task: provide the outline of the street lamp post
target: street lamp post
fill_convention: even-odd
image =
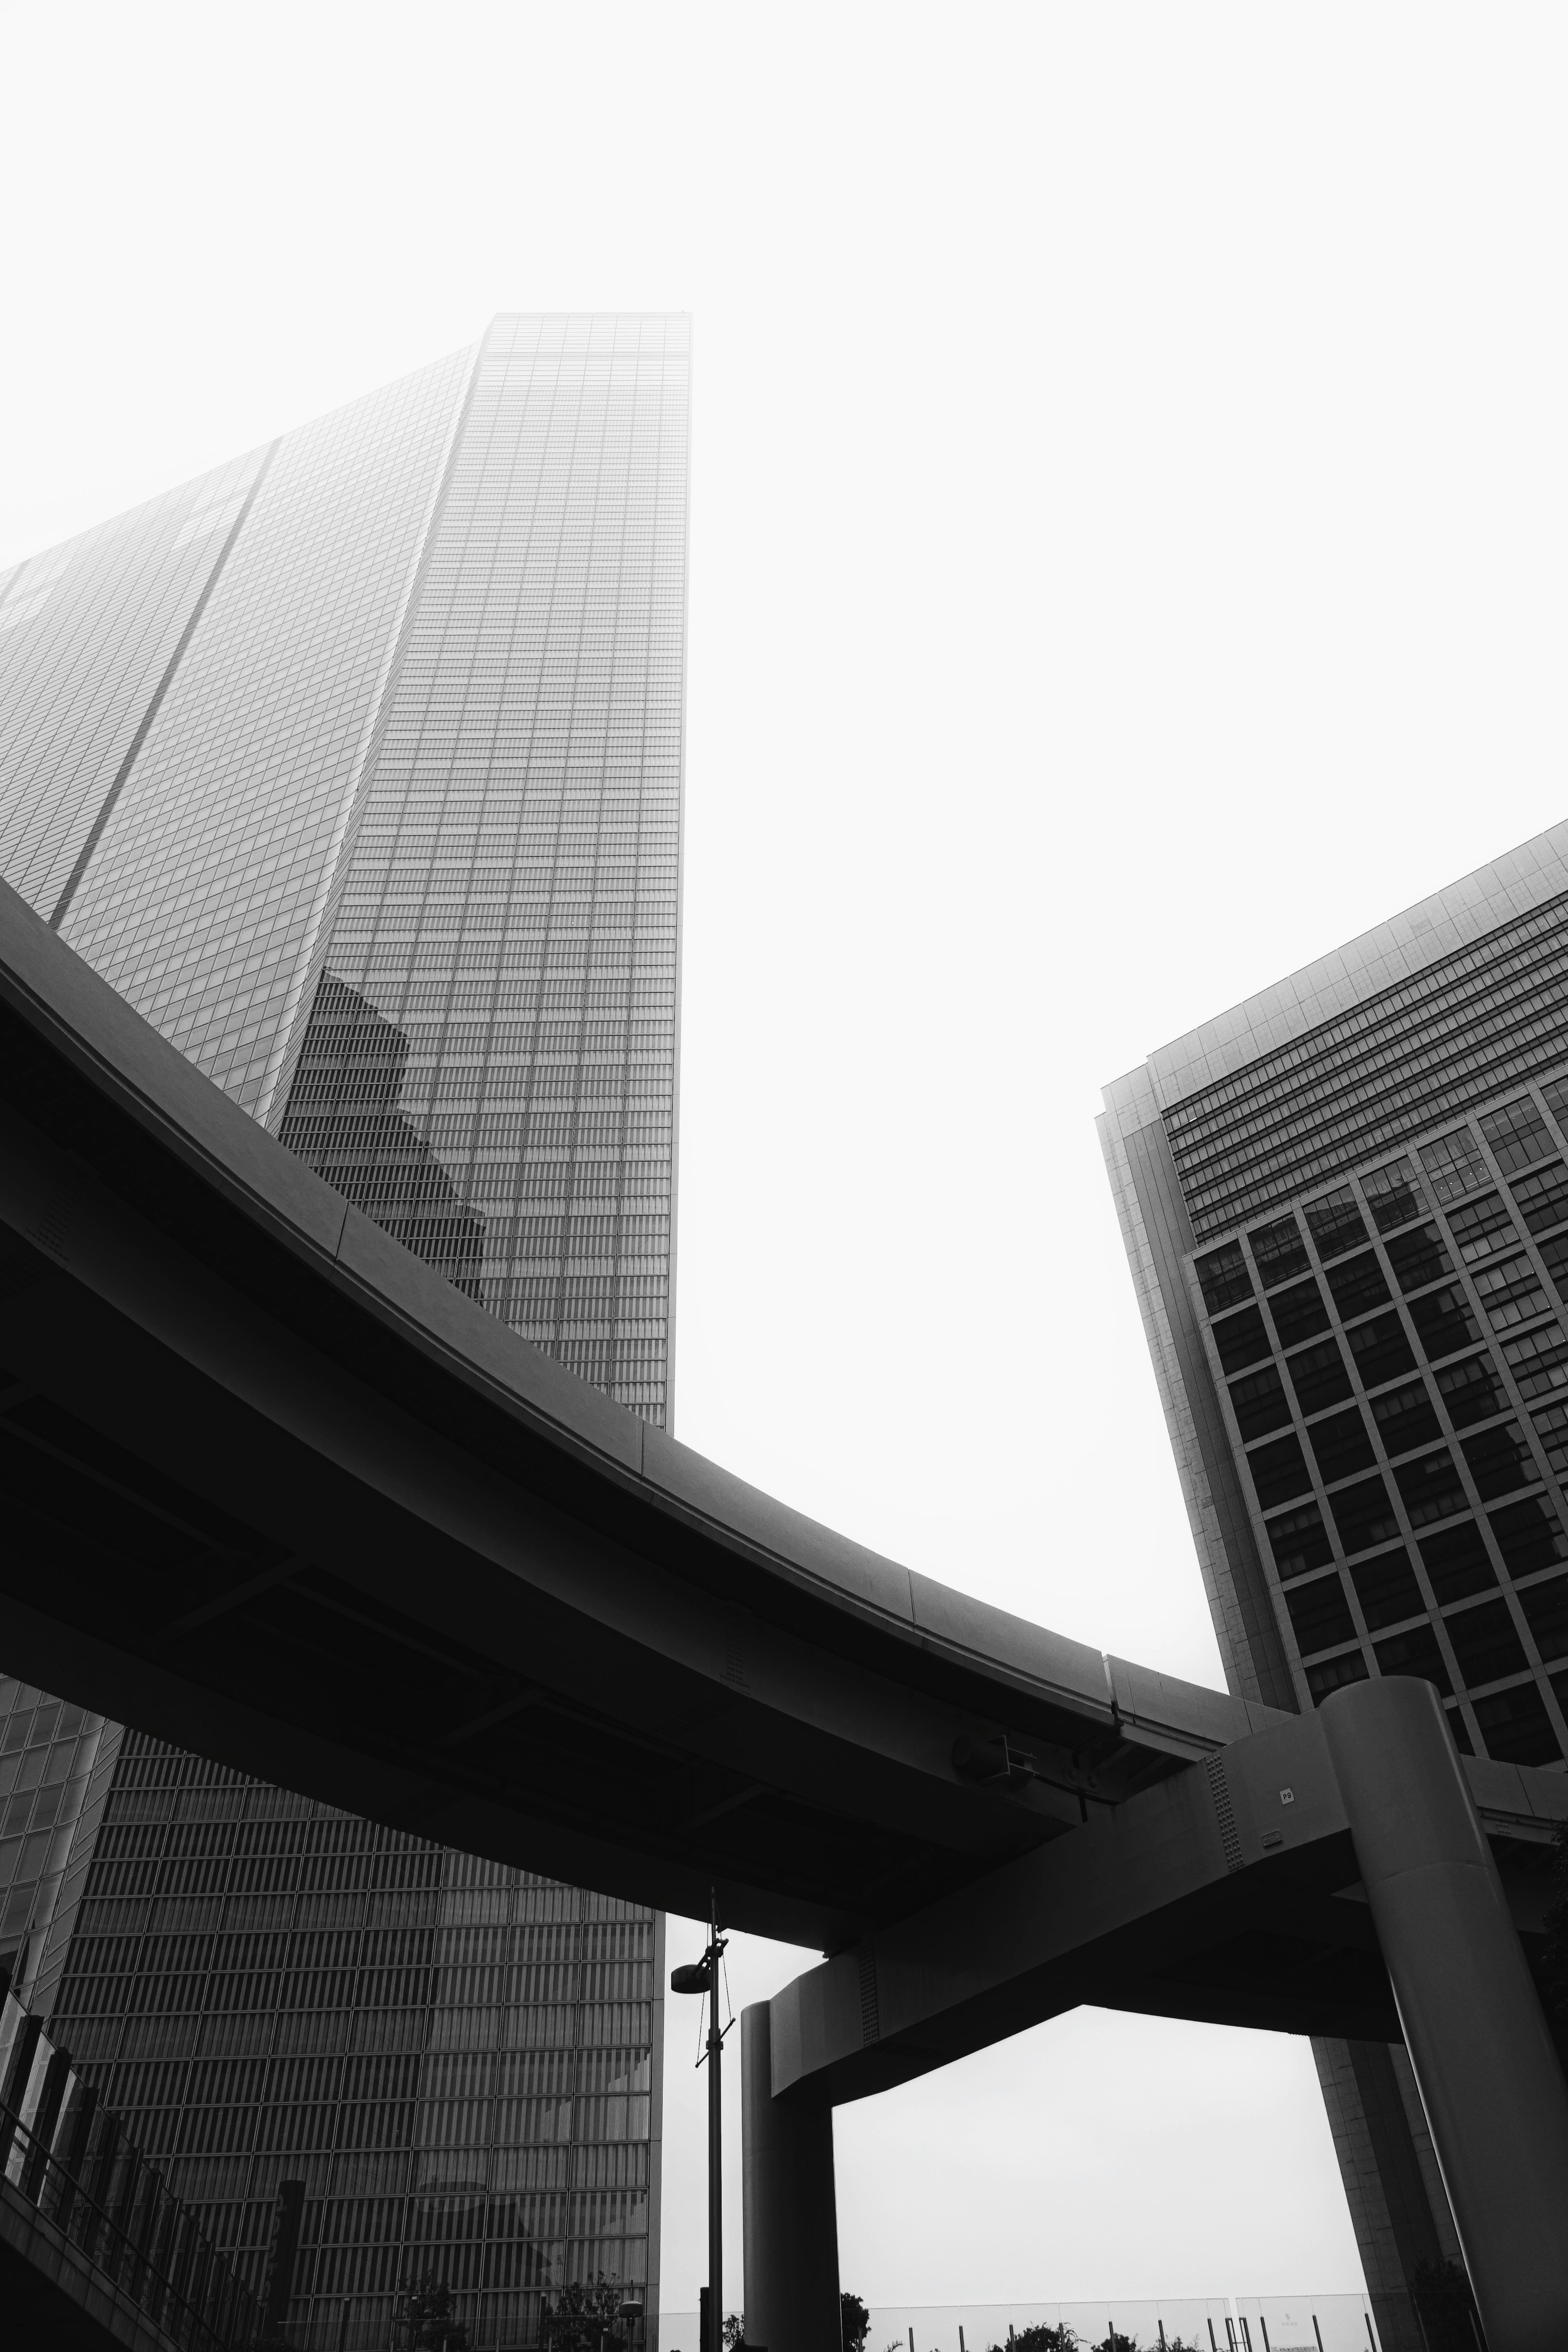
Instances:
[[[719,1966],[728,1943],[719,1933],[715,1894],[710,1898],[710,1944],[699,1961],[674,1969],[669,1979],[672,1992],[708,1995],[710,2009],[706,2059],[709,2068],[709,2281],[706,2336],[700,2352],[722,2352],[721,2101],[721,2097],[722,2034],[719,2014]]]

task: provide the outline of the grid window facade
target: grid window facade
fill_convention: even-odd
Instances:
[[[1545,1071],[1539,1084],[1478,1105],[1476,1117],[1406,1140],[1399,1156],[1299,1200],[1289,1215],[1218,1241],[1191,1256],[1192,1289],[1300,1697],[1308,1705],[1371,1673],[1421,1675],[1441,1692],[1463,1749],[1529,1764],[1559,1764],[1568,1751],[1568,1071]],[[1282,1288],[1237,1287],[1234,1269],[1301,1264],[1306,1276]]]

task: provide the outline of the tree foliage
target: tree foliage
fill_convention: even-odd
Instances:
[[[552,2305],[547,2305],[540,2318],[540,2342],[550,2352],[600,2352],[603,2345],[611,2352],[626,2352],[626,2330],[618,2315],[624,2291],[618,2277],[607,2277],[601,2271],[594,2280],[572,2283],[555,2291]]]
[[[403,2312],[406,2352],[466,2352],[468,2338],[466,2324],[455,2319],[453,2293],[437,2271],[428,2270],[405,2292]]]
[[[843,2352],[864,2352],[869,2324],[869,2313],[863,2300],[857,2294],[843,2290],[840,2296],[841,2313],[841,2334]]]

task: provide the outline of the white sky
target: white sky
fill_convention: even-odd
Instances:
[[[678,1432],[758,1484],[918,1567],[1102,1646],[1215,1683],[1219,1668],[1092,1128],[1099,1086],[1153,1046],[1563,814],[1565,50],[1560,9],[1428,6],[636,7],[26,5],[0,0],[0,562],[33,551],[475,336],[498,308],[684,307],[696,316]],[[1307,2049],[1298,2042],[1082,2012],[837,2120],[842,2277],[872,2302],[1357,2287],[1361,2278]],[[664,2301],[693,2305],[702,2258],[700,2094],[684,2007],[671,2032]],[[773,1990],[810,1956],[736,1945],[736,2001]],[[740,2303],[739,2166],[731,2167],[728,2302]]]

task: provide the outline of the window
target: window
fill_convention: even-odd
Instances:
[[[1338,1657],[1321,1662],[1306,1669],[1306,1679],[1314,1705],[1318,1705],[1335,1689],[1369,1677],[1369,1670],[1361,1651],[1357,1648]]]
[[[1439,1606],[1496,1586],[1497,1577],[1479,1527],[1472,1521],[1423,1540],[1418,1549]]]
[[[1266,1527],[1279,1574],[1284,1581],[1328,1564],[1332,1557],[1331,1545],[1316,1501],[1267,1520]]]
[[[1293,1434],[1257,1448],[1245,1457],[1261,1506],[1265,1510],[1307,1489],[1310,1484],[1300,1440]]]
[[[1426,1607],[1406,1551],[1402,1548],[1359,1560],[1350,1571],[1366,1623],[1373,1630],[1423,1613]]]
[[[1239,1243],[1230,1243],[1220,1250],[1194,1261],[1205,1308],[1212,1316],[1252,1295],[1252,1284]]]
[[[1451,1694],[1453,1685],[1434,1629],[1429,1622],[1386,1637],[1373,1644],[1380,1673],[1385,1675],[1407,1675],[1428,1680],[1444,1695]]]
[[[1505,1176],[1550,1156],[1556,1149],[1542,1114],[1532,1099],[1527,1097],[1479,1118],[1480,1130]]]
[[[1426,1202],[1411,1160],[1402,1158],[1362,1179],[1362,1188],[1379,1232],[1387,1234],[1426,1212]]]
[[[1372,1408],[1384,1448],[1392,1457],[1442,1436],[1443,1432],[1425,1382],[1418,1379],[1377,1397]]]
[[[1309,1280],[1271,1296],[1268,1307],[1283,1347],[1289,1348],[1328,1328],[1330,1318],[1316,1281]]]
[[[1310,1261],[1293,1215],[1255,1230],[1247,1237],[1265,1290],[1308,1270]]]
[[[1341,1319],[1347,1322],[1374,1307],[1386,1303],[1391,1296],[1375,1255],[1371,1251],[1330,1268],[1327,1278]]]
[[[1560,1162],[1513,1181],[1511,1189],[1516,1208],[1532,1235],[1546,1232],[1568,1220],[1568,1169]]]
[[[1539,1584],[1525,1586],[1518,1597],[1542,1659],[1550,1662],[1568,1655],[1568,1576],[1557,1576]]]
[[[1540,1691],[1532,1681],[1474,1702],[1474,1714],[1489,1754],[1496,1759],[1518,1763],[1542,1765],[1561,1761],[1561,1749]]]
[[[1343,1549],[1349,1555],[1396,1537],[1402,1530],[1380,1474],[1351,1487],[1339,1490],[1331,1499],[1331,1507]]]
[[[1390,1314],[1357,1326],[1346,1334],[1363,1384],[1369,1390],[1415,1369],[1416,1361],[1398,1314]]]
[[[1457,1288],[1446,1288],[1428,1293],[1412,1302],[1409,1309],[1419,1340],[1429,1360],[1435,1361],[1479,1339],[1480,1331],[1463,1295]]]
[[[1488,1514],[1490,1526],[1510,1575],[1518,1580],[1568,1557],[1568,1545],[1554,1510],[1543,1497],[1528,1497]]]
[[[1451,1213],[1448,1220],[1454,1241],[1466,1263],[1472,1265],[1496,1254],[1500,1249],[1517,1242],[1517,1232],[1502,1196],[1493,1192],[1480,1200]]]
[[[1436,1225],[1426,1225],[1397,1236],[1386,1244],[1389,1258],[1402,1292],[1408,1295],[1453,1272],[1453,1265]]]
[[[1541,1253],[1548,1275],[1561,1297],[1568,1301],[1568,1232],[1551,1236],[1541,1243]]]
[[[1532,1415],[1533,1425],[1538,1438],[1543,1448],[1549,1468],[1561,1479],[1568,1476],[1568,1402],[1559,1402],[1549,1405]]]
[[[1261,1315],[1257,1307],[1253,1307],[1212,1326],[1213,1337],[1223,1367],[1227,1373],[1238,1371],[1271,1352],[1270,1345]]]
[[[1420,1149],[1419,1156],[1435,1198],[1440,1202],[1457,1199],[1489,1181],[1489,1174],[1470,1129],[1467,1127]]]
[[[1484,1352],[1444,1368],[1436,1374],[1437,1388],[1456,1428],[1466,1428],[1507,1408],[1507,1399],[1490,1356]]]
[[[1503,1345],[1503,1353],[1527,1402],[1568,1388],[1568,1343],[1556,1322]]]
[[[1310,1427],[1308,1433],[1318,1469],[1326,1485],[1371,1466],[1376,1457],[1359,1409],[1354,1406]]]
[[[1481,1499],[1489,1500],[1523,1486],[1539,1483],[1541,1473],[1519,1423],[1500,1423],[1465,1441],[1462,1449]]]
[[[1399,1465],[1393,1473],[1414,1527],[1421,1527],[1469,1508],[1458,1468],[1447,1446]]]
[[[1307,1204],[1305,1214],[1321,1258],[1326,1262],[1367,1241],[1368,1235],[1361,1208],[1352,1189],[1347,1185],[1319,1201]]]
[[[1494,1328],[1506,1328],[1532,1318],[1548,1310],[1550,1303],[1532,1262],[1521,1255],[1493,1266],[1478,1269],[1474,1278],[1482,1307]]]
[[[1522,1670],[1527,1664],[1523,1647],[1506,1601],[1500,1597],[1460,1611],[1446,1619],[1448,1634],[1465,1683],[1472,1688]]]
[[[1542,1085],[1541,1091],[1547,1108],[1561,1129],[1565,1128],[1565,1118],[1568,1115],[1568,1076],[1559,1076]]]
[[[1250,1441],[1289,1423],[1291,1410],[1279,1372],[1272,1363],[1230,1384],[1229,1392],[1243,1441]]]
[[[1292,1585],[1285,1596],[1298,1646],[1304,1654],[1323,1650],[1354,1638],[1355,1629],[1352,1612],[1337,1572],[1308,1582]]]
[[[1350,1396],[1352,1387],[1337,1341],[1331,1337],[1287,1360],[1287,1367],[1302,1414],[1309,1414]]]

